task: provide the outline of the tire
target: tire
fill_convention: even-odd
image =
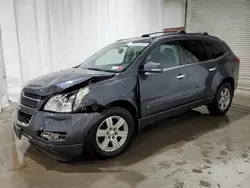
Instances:
[[[217,116],[221,115],[225,115],[228,111],[230,108],[234,94],[234,92],[230,83],[223,83],[219,88],[217,91],[216,95],[212,103],[208,105],[207,106],[208,109],[211,115],[217,115]],[[228,92],[230,96],[223,95],[227,92]]]
[[[92,128],[87,136],[85,144],[87,150],[94,158],[101,159],[110,158],[119,155],[125,151],[131,142],[135,127],[135,122],[131,114],[126,110],[122,108],[118,107],[111,107],[104,110],[97,119],[98,119],[95,124]],[[120,123],[121,127],[117,126],[119,121]],[[126,121],[122,125],[123,120]]]

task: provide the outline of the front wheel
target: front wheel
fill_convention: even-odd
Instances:
[[[233,89],[232,88],[231,84],[227,83],[223,83],[218,90],[213,102],[207,106],[210,113],[210,114],[215,115],[223,115],[227,113],[231,105],[234,93]]]
[[[122,108],[112,107],[105,110],[101,113],[97,122],[92,128],[86,139],[86,145],[87,149],[91,155],[97,158],[107,158],[116,156],[120,154],[125,151],[131,141],[134,130],[134,120],[131,114],[126,110]]]

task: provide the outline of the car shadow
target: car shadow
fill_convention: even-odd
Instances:
[[[232,122],[245,116],[250,114],[250,110],[248,111],[230,110],[226,116],[210,116],[204,108],[198,108],[200,109],[188,111],[184,114],[168,119],[163,122],[154,124],[147,127],[139,134],[135,138],[126,152],[121,155],[114,158],[103,160],[94,160],[86,153],[84,153],[83,157],[78,158],[70,163],[63,163],[55,160],[38,151],[35,147],[29,146],[24,155],[25,156],[42,165],[48,170],[58,171],[68,173],[77,173],[114,172],[119,172],[123,171],[125,167],[141,161],[157,153],[165,152],[171,149],[177,149],[187,142],[193,140],[214,130],[223,128],[227,126]]]

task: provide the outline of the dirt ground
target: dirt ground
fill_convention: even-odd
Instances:
[[[194,188],[198,187],[233,188],[250,188],[250,98],[236,97],[230,111],[228,112],[227,116],[219,117],[215,117],[209,116],[207,111],[204,107],[190,111],[185,114],[172,118],[162,123],[153,125],[145,129],[136,137],[127,151],[120,156],[112,159],[101,161],[96,161],[85,155],[77,161],[70,163],[61,163],[45,155],[29,144],[26,138],[19,140],[14,136],[11,119],[13,108],[9,107],[4,110],[0,115],[0,188],[100,188],[133,188],[137,187],[146,188]]]

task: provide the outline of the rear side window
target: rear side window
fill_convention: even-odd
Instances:
[[[201,41],[197,40],[182,40],[184,41],[179,41],[181,47],[184,53],[184,55],[186,59],[186,64],[189,64],[198,62],[207,61],[209,59],[204,47],[203,43]]]
[[[216,41],[212,41],[208,40],[209,41],[205,41],[205,45],[206,45],[210,53],[212,59],[214,59],[218,58],[222,56],[228,52],[228,48],[221,42]]]

